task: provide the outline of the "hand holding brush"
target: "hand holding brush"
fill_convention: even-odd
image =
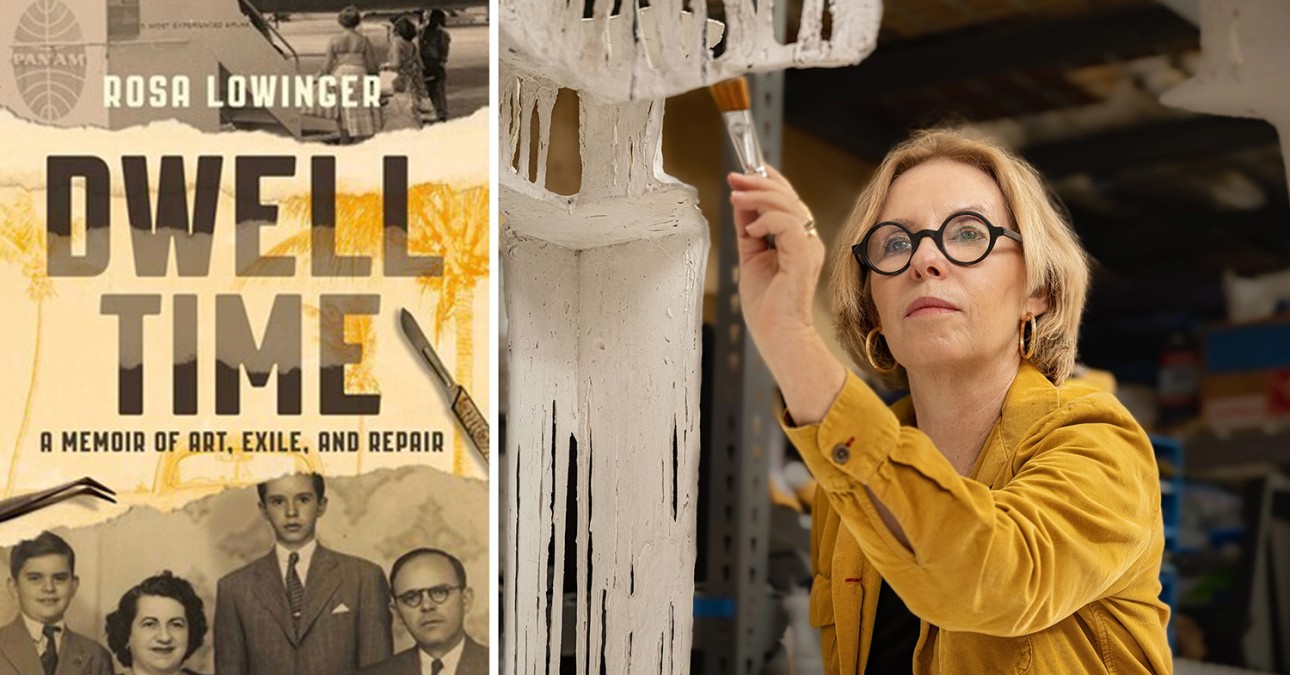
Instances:
[[[764,179],[770,178],[763,156],[755,124],[751,114],[751,100],[746,78],[741,76],[711,85],[710,92],[719,108],[744,174],[759,176]],[[809,236],[815,236],[814,221],[808,210],[805,228]],[[772,249],[776,248],[775,235],[769,234],[765,236],[766,245]],[[798,200],[804,210],[806,206]],[[779,180],[786,183],[780,176]]]

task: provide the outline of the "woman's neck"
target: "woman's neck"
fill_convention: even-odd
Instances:
[[[969,475],[991,430],[999,418],[1003,402],[1019,368],[1019,358],[993,359],[983,365],[908,372],[911,396],[919,430],[924,432],[961,475]]]

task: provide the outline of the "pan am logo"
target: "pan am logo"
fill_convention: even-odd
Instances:
[[[61,0],[35,0],[19,18],[15,32],[11,60],[17,87],[24,101],[38,118],[48,121],[55,121],[65,116],[74,108],[81,98],[87,67],[86,49],[80,26],[70,9]]]

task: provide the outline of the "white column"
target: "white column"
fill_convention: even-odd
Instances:
[[[520,675],[558,673],[565,620],[572,619],[578,673],[688,673],[692,640],[699,426],[700,328],[708,229],[697,206],[695,190],[663,174],[660,149],[664,97],[754,70],[855,63],[873,49],[880,17],[880,2],[805,0],[798,41],[785,46],[773,39],[773,2],[726,0],[729,35],[706,17],[704,1],[652,0],[647,10],[625,0],[620,13],[611,16],[612,0],[596,0],[589,19],[581,1],[501,0],[500,196],[509,368],[505,515],[511,537],[504,554],[504,672]],[[560,86],[578,91],[582,180],[578,194],[563,197],[545,189],[552,109]],[[725,36],[723,57],[714,60],[710,48]],[[573,617],[565,617],[564,596],[575,597]],[[830,12],[831,39],[822,39],[825,12]],[[576,570],[572,589],[562,583],[568,566]],[[576,532],[576,546],[566,550],[566,532]]]
[[[658,170],[662,102],[651,100],[612,104],[584,95],[581,100],[582,189],[574,199],[552,195],[519,173],[508,173],[501,194],[511,376],[507,440],[508,516],[515,547],[508,552],[504,667],[512,673],[558,673],[565,593],[575,594],[578,673],[625,672],[629,666],[655,673],[687,672],[691,646],[697,469],[701,303],[708,234],[692,188],[671,181]],[[555,88],[538,78],[509,74],[502,119],[513,120],[514,148],[531,147],[532,119],[548,116]],[[577,569],[576,589],[562,586],[567,565]],[[577,531],[577,550],[565,550],[566,528]],[[576,509],[568,510],[569,489],[575,490]]]

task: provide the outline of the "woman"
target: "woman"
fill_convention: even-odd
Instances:
[[[404,82],[414,104],[413,110],[418,112],[429,107],[430,103],[425,84],[422,63],[415,41],[417,36],[416,25],[406,17],[400,17],[394,24],[388,63],[383,66],[384,69],[394,71]]]
[[[831,282],[838,334],[857,363],[911,393],[889,409],[832,355],[813,325],[811,305],[825,252],[808,211],[782,176],[730,175],[740,258],[740,298],[749,330],[782,391],[787,407],[783,425],[819,483],[813,521],[812,623],[820,627],[828,673],[1171,672],[1165,629],[1169,610],[1158,598],[1163,537],[1157,469],[1149,440],[1127,411],[1110,395],[1068,382],[1088,281],[1087,258],[1031,168],[999,147],[950,132],[925,132],[892,151],[860,197],[834,256]]]
[[[396,76],[391,84],[393,92],[387,100],[383,113],[384,122],[383,131],[393,131],[407,129],[420,129],[422,125],[419,111],[415,100],[409,91],[406,80],[401,76]]]
[[[107,616],[106,623],[108,645],[129,675],[197,675],[192,671],[182,667],[183,662],[202,646],[207,627],[203,603],[188,581],[166,571],[148,578],[126,592],[121,598],[117,609]]]
[[[321,74],[341,78],[347,76],[360,78],[364,76],[378,74],[379,64],[372,42],[358,30],[361,20],[361,15],[356,7],[351,5],[341,9],[337,21],[344,30],[329,41]],[[342,144],[372,136],[381,129],[380,108],[376,107],[353,106],[347,107],[338,104],[335,109],[329,112],[330,116],[338,120]]]

